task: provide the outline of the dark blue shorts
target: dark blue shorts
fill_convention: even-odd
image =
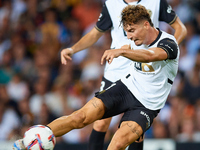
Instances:
[[[147,129],[149,129],[153,122],[153,119],[156,117],[160,110],[151,110],[144,107],[135,97],[123,83],[120,80],[112,84],[108,87],[102,91],[97,93],[96,94],[95,96],[100,99],[101,99],[105,106],[106,106],[106,110],[104,116],[101,118],[103,119],[111,117],[119,114],[124,113],[123,117],[121,119],[120,123],[122,123],[124,121],[133,121],[137,122],[142,128],[144,133]]]

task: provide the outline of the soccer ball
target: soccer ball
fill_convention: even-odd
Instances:
[[[56,141],[55,137],[52,132],[48,127],[41,125],[36,125],[31,127],[25,132],[23,140],[24,146],[25,146],[27,150],[53,150],[55,145]]]

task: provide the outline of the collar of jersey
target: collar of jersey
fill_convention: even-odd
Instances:
[[[124,0],[123,0],[125,4],[129,4]],[[138,0],[137,5],[140,1],[142,0]]]
[[[162,34],[162,33],[159,28],[155,28],[159,31],[159,33],[157,37],[148,47],[149,47],[153,45],[159,40]]]

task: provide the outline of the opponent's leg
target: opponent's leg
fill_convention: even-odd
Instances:
[[[104,142],[105,135],[107,130],[108,129],[112,118],[108,118],[106,119],[98,120],[94,122],[92,133],[91,133],[89,141],[89,150],[103,150]]]
[[[77,129],[82,128],[91,123],[99,119],[101,119],[105,112],[105,106],[103,102],[98,98],[94,97],[82,107],[82,108],[68,116],[64,116],[57,119],[53,121],[49,124],[46,126],[50,127],[55,136],[61,136],[70,131],[73,129]]]
[[[125,150],[125,148],[133,142],[134,142],[142,135],[143,131],[141,126],[135,122],[133,121],[126,121],[122,122],[122,123],[120,127],[116,132],[113,137],[110,144],[109,145],[108,150]]]

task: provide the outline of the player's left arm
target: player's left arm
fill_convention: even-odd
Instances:
[[[113,59],[119,57],[119,56],[123,56],[134,61],[147,63],[151,62],[164,60],[169,59],[176,59],[178,52],[178,46],[175,41],[172,40],[168,38],[164,38],[166,39],[162,39],[158,44],[157,47],[151,48],[147,49],[149,50],[141,49],[134,50],[128,49],[124,49],[106,50],[104,53],[101,59],[101,64],[103,64],[104,60],[108,61],[109,65],[113,60]]]

